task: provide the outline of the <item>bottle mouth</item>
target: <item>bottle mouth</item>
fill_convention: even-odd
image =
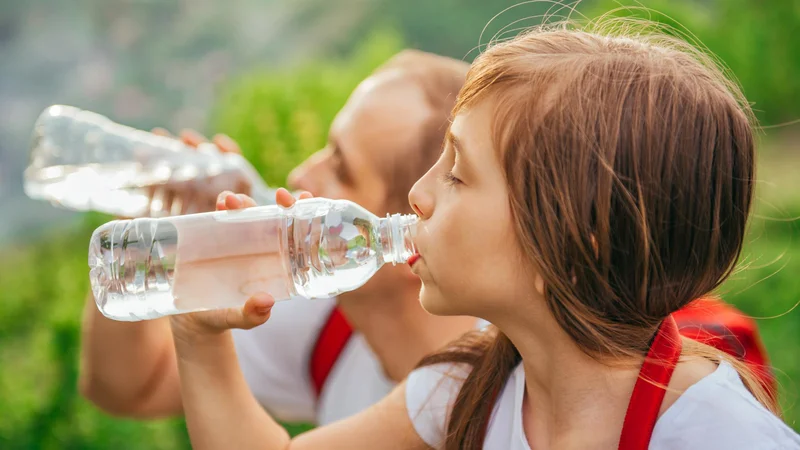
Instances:
[[[391,224],[392,236],[392,261],[393,265],[405,263],[413,255],[417,253],[414,241],[416,236],[419,219],[416,215],[410,214],[395,214],[388,217]]]

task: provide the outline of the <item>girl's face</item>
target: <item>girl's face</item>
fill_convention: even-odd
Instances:
[[[491,102],[484,101],[456,116],[447,135],[444,150],[436,164],[415,184],[409,195],[409,201],[421,219],[415,241],[420,257],[411,268],[423,282],[420,300],[425,310],[438,315],[471,315],[488,319],[512,310],[525,297],[529,297],[534,287],[534,277],[515,237],[507,185],[498,152],[493,146],[490,134],[491,115],[493,110]]]

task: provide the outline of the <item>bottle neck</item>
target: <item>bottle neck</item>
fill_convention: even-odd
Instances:
[[[380,241],[380,246],[384,263],[391,262],[393,265],[405,263],[412,255],[416,253],[416,249],[413,240],[416,235],[416,230],[418,219],[417,215],[395,214],[378,220],[378,234]]]

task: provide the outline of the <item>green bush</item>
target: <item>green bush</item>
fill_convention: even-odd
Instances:
[[[80,397],[76,388],[77,379],[81,313],[88,286],[88,275],[86,259],[88,241],[92,230],[108,218],[90,213],[76,226],[44,237],[37,244],[3,249],[0,253],[0,417],[0,448],[7,449],[80,449],[189,448],[184,425],[180,419],[148,423],[115,419],[102,413]]]
[[[708,1],[686,0],[593,0],[586,3],[589,7],[580,9],[586,16],[593,17],[618,7],[618,15],[652,19],[680,30],[687,30],[725,63],[742,84],[746,97],[751,101],[758,117],[766,126],[800,119],[800,103],[796,100],[800,90],[800,39],[796,38],[800,26],[800,3],[789,1],[761,2],[757,0],[724,0]],[[658,12],[643,10],[642,6]]]
[[[681,24],[694,34],[729,66],[739,79],[749,100],[753,102],[759,118],[766,126],[800,119],[800,102],[796,101],[800,93],[800,41],[797,34],[800,29],[800,2],[785,0],[765,2],[757,0],[582,0],[571,17],[579,18],[581,13],[590,18],[622,6],[651,8],[666,15],[652,14],[642,11],[634,13],[639,17],[648,17],[673,25]],[[365,17],[361,29],[355,29],[344,45],[360,41],[368,31],[370,22],[385,20],[397,27],[406,43],[414,47],[469,61],[479,54],[474,48],[486,44],[493,35],[505,27],[510,31],[539,24],[543,15],[550,14],[562,18],[566,17],[575,1],[467,0],[409,0],[403,1],[379,0]],[[479,35],[485,26],[485,33],[479,43]],[[503,35],[514,36],[514,31]]]

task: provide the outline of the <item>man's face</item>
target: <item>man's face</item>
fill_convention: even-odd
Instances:
[[[396,164],[418,164],[419,154],[422,150],[425,125],[433,113],[427,102],[421,89],[413,83],[390,72],[374,75],[362,82],[336,117],[330,129],[328,144],[305,161],[289,174],[288,185],[292,189],[309,191],[316,196],[354,201],[380,217],[390,213],[402,212],[398,209],[407,205],[407,192],[400,192],[394,185],[402,180],[395,180]],[[419,281],[405,264],[393,267],[384,267],[363,286],[357,290],[358,296],[367,299],[382,295],[386,290],[408,285],[418,288]],[[352,298],[354,293],[345,293],[339,299]]]
[[[337,199],[347,199],[357,203],[379,216],[400,211],[388,210],[403,205],[406,193],[397,192],[392,186],[400,180],[395,180],[395,164],[417,164],[424,135],[424,128],[432,113],[420,88],[410,81],[399,78],[397,74],[390,72],[373,75],[362,82],[353,93],[332,124],[327,145],[309,158],[290,173],[287,183],[291,189],[306,190],[316,196]],[[386,197],[391,195],[398,196],[400,200]]]

